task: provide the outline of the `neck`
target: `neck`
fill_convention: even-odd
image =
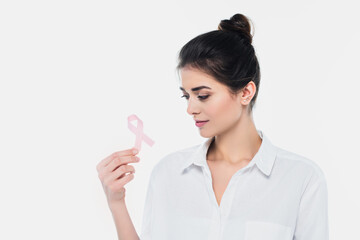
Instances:
[[[246,115],[241,117],[237,123],[226,131],[214,137],[214,139],[209,147],[207,155],[207,160],[228,165],[241,165],[250,162],[258,151],[261,145],[262,140],[258,133],[254,124],[251,116]]]

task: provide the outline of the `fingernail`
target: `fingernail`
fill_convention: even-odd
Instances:
[[[138,150],[137,149],[133,149],[133,154],[137,154],[138,152]]]
[[[135,157],[135,158],[138,162],[140,159],[140,158],[136,156]]]

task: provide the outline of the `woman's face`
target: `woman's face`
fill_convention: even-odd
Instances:
[[[246,107],[249,102],[248,100],[245,104],[241,104],[241,100],[243,100],[248,96],[242,97],[240,92],[235,98],[231,96],[226,86],[216,81],[213,77],[193,68],[180,68],[181,82],[181,86],[180,88],[183,93],[183,95],[187,102],[187,112],[192,116],[194,120],[199,120],[203,121],[208,120],[208,122],[202,126],[198,127],[200,131],[201,136],[208,138],[232,129],[235,124],[239,122],[241,116],[246,113]]]

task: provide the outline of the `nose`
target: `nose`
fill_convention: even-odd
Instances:
[[[189,115],[193,115],[198,113],[199,111],[199,107],[196,102],[197,101],[194,101],[190,98],[192,97],[190,97],[187,104],[188,104],[187,107],[187,112]]]

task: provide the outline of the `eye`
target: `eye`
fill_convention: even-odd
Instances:
[[[199,99],[203,100],[209,97],[209,95],[204,95],[206,96],[198,96]],[[185,97],[188,101],[189,97],[186,95],[184,95],[180,97]]]
[[[204,95],[206,96],[198,96],[199,99],[205,99],[209,97],[209,95]]]
[[[180,97],[185,97],[188,101],[188,96],[187,95],[184,95]]]

